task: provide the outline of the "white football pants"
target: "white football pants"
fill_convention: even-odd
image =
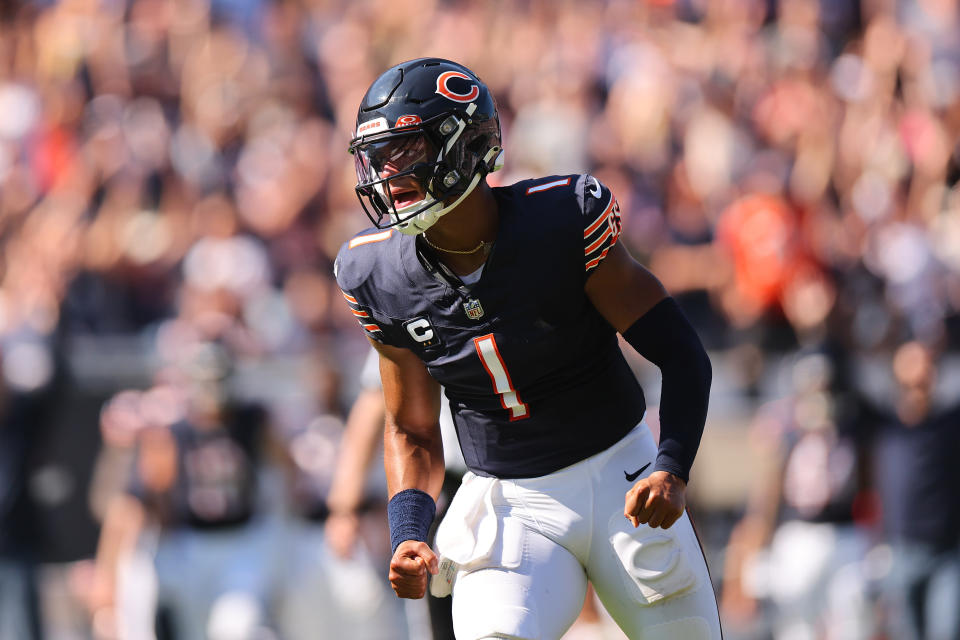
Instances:
[[[722,640],[718,612],[705,560],[687,514],[667,530],[640,525],[636,530],[623,515],[625,493],[638,479],[651,473],[658,450],[646,425],[641,423],[619,442],[604,451],[562,470],[538,478],[503,480],[467,474],[436,536],[441,560],[453,561],[453,623],[458,640],[501,638],[521,640],[558,640],[572,624],[582,608],[588,579],[607,610],[631,640]],[[441,573],[430,587],[439,596],[446,584]],[[644,473],[630,482],[624,477],[649,464]]]

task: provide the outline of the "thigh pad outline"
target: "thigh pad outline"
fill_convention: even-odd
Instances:
[[[692,590],[697,586],[697,575],[691,566],[685,550],[679,536],[679,526],[666,530],[658,528],[654,529],[644,525],[635,528],[619,513],[611,517],[608,525],[609,541],[625,571],[622,575],[625,586],[641,605],[648,606]]]

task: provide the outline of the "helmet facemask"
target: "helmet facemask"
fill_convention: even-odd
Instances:
[[[413,235],[422,233],[442,215],[457,206],[475,187],[486,174],[500,167],[495,162],[500,154],[498,124],[494,118],[475,123],[469,119],[476,105],[470,104],[465,112],[451,111],[412,126],[404,126],[360,136],[351,141],[350,152],[354,155],[358,180],[356,191],[367,216],[377,228],[395,227],[403,233]]]

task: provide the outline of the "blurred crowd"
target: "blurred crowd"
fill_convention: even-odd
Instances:
[[[398,61],[428,55],[452,58],[475,70],[498,98],[507,169],[490,177],[501,184],[538,175],[590,171],[613,189],[622,205],[625,241],[681,302],[715,360],[715,397],[692,487],[742,475],[726,498],[693,493],[729,637],[785,640],[960,638],[960,373],[960,3],[955,0],[389,0],[11,0],[0,9],[0,639],[65,638],[236,638],[363,637],[420,639],[423,611],[398,606],[384,583],[383,483],[373,476],[355,549],[325,542],[326,501],[344,421],[358,389],[366,342],[335,288],[331,263],[342,242],[368,225],[353,191],[355,167],[346,152],[361,95],[379,72]],[[38,512],[66,501],[84,514],[53,527]],[[74,538],[70,554],[50,554],[48,537]],[[53,562],[70,569],[58,578],[43,572]]]

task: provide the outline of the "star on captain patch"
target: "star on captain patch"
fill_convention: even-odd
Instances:
[[[480,303],[477,299],[471,299],[462,305],[467,317],[473,320],[479,320],[484,315],[484,311]]]

